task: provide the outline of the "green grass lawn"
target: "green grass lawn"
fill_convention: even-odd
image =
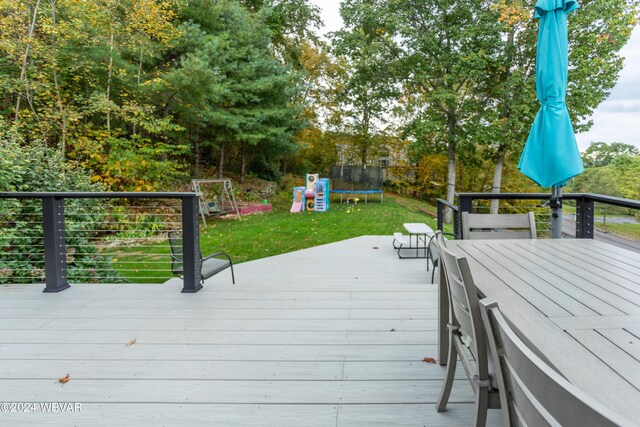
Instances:
[[[208,227],[200,229],[200,239],[203,256],[222,250],[230,254],[235,263],[239,263],[360,236],[365,235],[390,235],[396,231],[404,231],[402,224],[406,222],[420,222],[429,224],[432,228],[436,229],[436,219],[430,214],[435,214],[435,207],[422,202],[391,195],[385,195],[382,205],[377,199],[365,205],[362,201],[356,205],[352,204],[341,204],[337,201],[332,201],[331,211],[324,213],[303,212],[299,214],[292,214],[288,211],[290,202],[285,199],[274,200],[274,211],[264,214],[243,217],[241,221],[234,219],[208,219]],[[131,282],[150,283],[161,282],[171,277],[169,270],[169,247],[166,243],[154,243],[155,247],[138,246],[134,248],[119,248],[119,253],[114,260],[114,266]],[[163,269],[163,272],[155,272],[143,271],[151,268]]]
[[[619,224],[608,222],[605,227],[602,223],[596,223],[595,226],[598,230],[624,237],[634,240],[640,240],[640,224]]]
[[[596,217],[602,219],[605,215],[607,219],[608,218],[623,218],[628,217],[633,214],[633,211],[622,208],[608,207],[607,209],[600,204],[596,204],[594,208],[594,213]],[[571,205],[563,204],[563,213],[576,214],[576,207]],[[621,211],[632,212],[630,213],[615,213]]]
[[[595,213],[596,217],[595,226],[597,230],[613,234],[635,240],[640,240],[640,224],[624,224],[614,223],[607,221],[606,225],[603,225],[602,220],[604,216],[603,208],[596,205]],[[630,217],[628,215],[611,214],[610,211],[606,213],[606,218],[609,220],[617,218],[621,218]],[[575,206],[563,205],[563,212],[573,214],[577,213]]]

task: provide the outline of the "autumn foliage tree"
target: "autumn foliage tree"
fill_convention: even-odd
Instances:
[[[234,153],[238,171],[243,174],[256,155],[273,164],[295,149],[291,135],[306,124],[298,114],[302,109],[302,100],[296,99],[302,77],[285,59],[296,43],[295,32],[311,31],[307,24],[290,19],[296,12],[312,21],[317,19],[316,11],[304,1],[255,2],[250,5],[234,1],[199,0],[188,2],[173,0],[0,0],[0,115],[29,141],[36,140],[58,150],[65,159],[78,161],[94,173],[94,179],[113,189],[148,190],[183,180],[202,165],[216,165],[220,176],[224,173],[228,151]]]
[[[377,85],[387,80],[387,87],[401,86],[399,92],[383,110],[386,117],[393,111],[404,128],[403,135],[413,141],[412,154],[421,155],[447,154],[448,159],[446,198],[452,202],[458,184],[468,187],[460,177],[458,163],[468,170],[474,170],[478,164],[492,163],[493,177],[487,180],[486,168],[473,187],[500,192],[505,161],[516,163],[538,107],[535,92],[535,66],[537,23],[533,18],[535,0],[467,0],[454,2],[398,0],[344,0],[341,10],[346,26],[339,34],[336,46],[344,48],[354,75],[366,58],[367,69],[382,71],[371,73],[366,82],[373,80]],[[639,0],[618,0],[608,1],[586,0],[580,2],[581,8],[569,18],[570,67],[567,104],[577,132],[590,128],[590,116],[616,83],[622,64],[619,52],[637,23]],[[373,106],[377,102],[389,102],[389,92],[372,91],[370,85],[353,86],[356,95],[353,99],[365,99]],[[352,107],[347,109],[352,113],[359,110]],[[420,157],[414,159],[419,165]]]

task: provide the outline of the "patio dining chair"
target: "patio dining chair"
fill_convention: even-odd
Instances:
[[[198,251],[200,259],[201,283],[203,284],[205,280],[230,267],[232,278],[232,283],[235,284],[235,278],[233,268],[233,263],[229,255],[224,252],[217,252],[208,256],[203,258],[201,253]],[[182,234],[177,231],[169,231],[168,236],[170,245],[172,262],[171,270],[174,275],[183,276]]]
[[[428,255],[427,259],[427,263],[431,260],[433,265],[431,283],[434,283],[435,272],[439,265],[440,254],[436,240],[436,236],[435,235],[430,238],[428,246],[429,257]],[[450,233],[445,233],[441,233],[446,236],[451,236],[455,238],[455,235]],[[445,236],[445,240],[448,239]]]
[[[441,412],[445,410],[449,399],[454,380],[457,362],[459,357],[475,395],[474,426],[485,426],[488,409],[500,408],[499,390],[493,374],[493,363],[489,358],[487,343],[481,316],[477,292],[470,270],[467,259],[456,255],[447,249],[446,241],[442,232],[436,231],[436,239],[440,253],[439,268],[443,269],[441,276],[445,278],[449,297],[449,316],[448,331],[449,343],[446,372],[441,392],[437,404],[437,411]]]
[[[462,214],[462,235],[463,239],[536,239],[536,229],[535,218],[533,212],[529,212],[524,214],[475,214],[464,212]]]
[[[479,302],[492,358],[496,363],[496,380],[500,389],[504,391],[500,396],[504,426],[570,426],[593,427],[628,426],[634,425],[625,420],[584,393],[548,365],[529,348],[511,327],[500,311],[497,303],[488,297]]]

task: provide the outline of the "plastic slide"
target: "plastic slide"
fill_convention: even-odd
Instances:
[[[302,210],[303,205],[302,194],[302,190],[297,190],[295,194],[295,196],[290,212],[293,213],[301,212]]]

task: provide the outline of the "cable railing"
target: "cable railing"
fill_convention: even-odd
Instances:
[[[199,232],[197,219],[198,209],[196,193],[62,193],[0,193],[0,284],[18,284],[45,283],[45,292],[60,292],[75,283],[162,283],[171,277],[171,259],[167,233],[172,230],[182,231],[183,244],[184,278],[183,292],[196,292],[202,287],[200,277]]]
[[[443,199],[439,198],[437,200],[437,229],[444,231],[448,228],[457,239],[459,238],[459,230],[461,230],[459,207]]]
[[[461,229],[460,218],[462,212],[488,213],[490,209],[490,201],[495,200],[500,200],[500,213],[534,212],[539,237],[550,237],[551,208],[551,193],[457,193],[458,205],[453,204],[441,199],[437,199],[438,217],[438,228],[452,227],[457,239],[461,238]],[[584,238],[594,238],[596,231],[607,226],[607,211],[609,215],[609,227],[620,229],[615,225],[624,222],[620,217],[631,218],[625,221],[630,224],[639,224],[631,213],[638,217],[640,210],[640,200],[629,199],[590,193],[570,193],[562,195],[562,199],[564,215],[571,220],[564,223],[563,231],[567,237]],[[450,222],[445,221],[447,211],[453,212],[452,218]]]

